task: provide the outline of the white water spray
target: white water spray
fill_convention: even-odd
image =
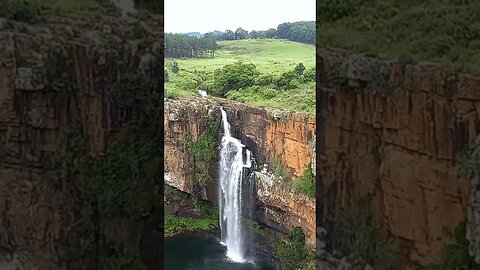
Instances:
[[[244,176],[244,168],[251,168],[251,153],[247,148],[246,153],[246,162],[243,161],[243,149],[245,146],[237,139],[231,136],[230,125],[228,122],[226,113],[221,106],[222,121],[224,132],[221,143],[220,155],[219,182],[220,187],[219,189],[220,223],[222,244],[227,246],[227,257],[236,262],[245,262],[246,249],[245,244],[246,237],[244,227],[244,221],[242,215],[242,187]]]

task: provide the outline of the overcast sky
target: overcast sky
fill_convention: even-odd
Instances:
[[[203,33],[215,30],[225,31],[227,29],[234,30],[239,27],[241,27],[249,31],[254,30],[266,30],[269,28],[276,28],[279,24],[284,22],[305,21],[314,21],[316,18],[315,0],[165,0],[165,32],[181,33],[190,32],[199,32]]]

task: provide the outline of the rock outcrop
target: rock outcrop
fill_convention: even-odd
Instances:
[[[93,157],[105,155],[107,138],[117,133],[130,118],[126,109],[118,106],[111,99],[111,89],[127,70],[144,70],[151,62],[141,60],[148,55],[157,64],[162,57],[160,49],[162,28],[158,27],[155,32],[141,22],[129,23],[120,19],[93,13],[64,15],[54,14],[42,18],[42,23],[34,25],[4,20],[0,22],[0,269],[36,269],[40,270],[69,269],[93,269],[96,259],[94,255],[86,255],[95,250],[87,250],[96,238],[90,233],[79,230],[81,214],[87,204],[74,179],[74,175],[65,178],[62,183],[56,182],[62,150],[71,144],[77,135],[83,134],[89,155]],[[161,234],[154,232],[161,223],[156,219],[159,213],[137,224],[138,232],[129,231],[131,223],[127,220],[106,221],[104,225],[113,224],[119,234],[119,240],[131,236],[130,241],[140,240],[140,246],[153,239],[160,241]],[[150,252],[149,266],[154,268],[161,264],[158,247],[152,245],[147,253]],[[142,37],[133,37],[139,33],[132,30],[143,28],[148,36],[157,37],[158,43],[144,42]],[[161,25],[162,20],[152,18],[149,23]]]
[[[398,245],[407,251],[407,259],[415,265],[425,265],[439,259],[442,246],[450,241],[444,233],[445,228],[452,229],[467,218],[467,207],[473,207],[472,213],[480,211],[478,207],[470,203],[475,196],[469,196],[469,180],[459,178],[457,156],[467,143],[475,140],[478,135],[480,118],[480,96],[478,92],[480,85],[480,77],[455,72],[431,63],[409,63],[400,59],[382,59],[353,54],[340,50],[319,50],[317,70],[320,81],[317,85],[321,103],[316,105],[321,115],[319,126],[319,151],[317,190],[321,191],[318,197],[318,225],[333,231],[333,221],[340,211],[364,196],[371,195],[373,199],[372,211],[377,225],[388,232]],[[472,246],[472,254],[480,254],[478,247],[479,232],[469,235]],[[478,227],[478,220],[469,219],[470,228]]]
[[[221,117],[219,106],[223,106],[232,126],[232,134],[241,140],[252,152],[258,163],[266,163],[270,169],[275,159],[280,159],[282,164],[295,176],[299,176],[304,173],[306,166],[311,165],[315,153],[311,143],[315,137],[315,117],[299,113],[294,113],[256,108],[241,103],[213,98],[192,98],[194,99],[165,100],[164,126],[165,130],[165,183],[181,190],[212,201],[217,203],[217,186],[218,174],[216,166],[212,166],[209,172],[212,182],[205,184],[197,183],[189,169],[190,165],[189,153],[184,146],[186,138],[196,141],[206,130],[202,126],[203,118],[212,117],[219,121]],[[315,245],[315,199],[309,198],[288,188],[266,171],[262,172],[257,171],[257,208],[255,215],[258,221],[280,230],[287,231],[292,229],[296,226],[301,226],[305,232],[308,244]],[[212,163],[218,163],[218,158]]]

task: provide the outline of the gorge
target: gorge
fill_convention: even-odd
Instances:
[[[219,196],[220,222],[222,229],[222,238],[230,251],[229,240],[237,254],[243,254],[238,248],[241,243],[229,238],[239,233],[244,245],[246,254],[252,254],[249,232],[255,233],[249,226],[249,219],[275,231],[287,233],[297,227],[302,228],[306,241],[312,249],[315,245],[315,200],[294,190],[285,181],[292,181],[292,176],[283,180],[273,172],[276,167],[283,166],[300,176],[314,160],[315,121],[313,116],[301,113],[284,112],[277,110],[256,108],[240,103],[212,97],[207,98],[173,99],[165,99],[165,184],[216,204]],[[197,166],[204,163],[191,157],[196,156],[189,147],[185,147],[185,141],[201,142],[208,141],[205,136],[212,136],[216,143],[203,151],[216,152],[208,166]],[[242,206],[240,212],[233,212],[232,205],[227,208],[227,195],[237,199],[230,202]],[[205,173],[210,176],[207,181],[197,178],[190,168],[197,168],[197,173]],[[259,256],[246,255],[246,261],[252,260],[255,264]],[[223,123],[223,136],[219,125],[211,124],[217,121]],[[241,221],[234,213],[242,214],[245,220]],[[228,228],[228,220],[235,222],[229,225],[234,227]],[[243,184],[237,180],[243,179]],[[227,230],[229,235],[224,235]]]

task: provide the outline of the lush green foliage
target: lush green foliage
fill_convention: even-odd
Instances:
[[[386,237],[374,226],[370,212],[370,202],[368,197],[360,200],[348,208],[344,209],[340,214],[336,226],[335,246],[350,255],[354,258],[359,260],[366,264],[368,263],[376,269],[386,270],[389,269],[399,269],[401,266],[396,253],[389,244]]]
[[[205,132],[197,138],[198,139],[193,143],[189,138],[185,142],[185,147],[189,154],[193,166],[191,167],[193,176],[195,181],[201,184],[204,184],[211,180],[209,174],[209,169],[213,159],[215,156],[215,147],[220,126],[219,120],[214,118],[210,116],[206,116],[201,119],[200,127]]]
[[[95,197],[99,213],[102,217],[125,216],[135,218],[140,218],[144,211],[148,212],[153,205],[155,197],[158,197],[157,190],[151,189],[154,185],[152,176],[157,173],[160,166],[161,160],[157,155],[155,145],[148,141],[144,140],[136,140],[131,142],[115,141],[111,142],[108,147],[105,159],[98,160],[94,160],[91,166],[85,171],[81,181],[81,186],[90,194]]]
[[[20,0],[0,0],[0,17],[5,17],[9,19],[20,21],[29,22],[33,22],[38,19],[39,11],[39,5],[38,1]]]
[[[284,23],[280,24],[277,28],[277,38],[286,39],[293,41],[302,42],[311,44],[315,44],[316,25],[315,21],[302,21],[300,22],[288,23]]]
[[[248,40],[225,41],[219,42],[221,48],[216,54],[216,58],[202,59],[175,59],[181,68],[178,74],[169,73],[169,82],[165,82],[166,96],[193,96],[198,95],[198,89],[206,90],[210,95],[221,95],[229,85],[235,85],[239,82],[244,85],[252,85],[236,90],[230,90],[226,92],[226,97],[260,107],[270,107],[311,113],[315,113],[315,91],[314,46],[282,40]],[[249,64],[253,64],[259,75],[254,75],[254,82],[248,76],[237,76],[235,63],[244,62],[242,68]],[[226,65],[231,66],[232,78],[220,76],[221,81],[216,85],[215,78],[215,70],[220,70]],[[173,59],[166,59],[165,68],[169,70]],[[300,74],[303,65],[306,69]],[[226,71],[220,75],[226,75]],[[252,70],[252,74],[257,73]]]
[[[314,255],[313,251],[308,248],[305,244],[305,237],[301,228],[302,227],[296,227],[289,233],[277,247],[277,255],[279,256],[281,268],[284,269],[301,269],[307,265],[310,261],[314,260]]]
[[[218,95],[223,96],[230,90],[236,90],[250,86],[254,84],[256,78],[259,74],[254,64],[245,64],[240,61],[235,63],[226,65],[222,68],[215,71],[214,76],[214,90]]]
[[[480,23],[480,1],[411,0],[406,1],[400,0],[375,1],[371,0],[325,0],[319,2],[317,6],[317,17],[319,21],[317,36],[318,41],[321,46],[330,46],[350,48],[355,51],[377,54],[386,54],[393,57],[402,55],[417,60],[431,60],[469,71],[480,72]]]
[[[185,231],[207,230],[214,228],[218,226],[218,222],[217,218],[213,217],[196,218],[192,217],[178,217],[171,214],[172,213],[165,212],[164,229],[165,235],[169,236]]]
[[[171,187],[165,185],[165,196],[169,198],[172,197],[183,202],[188,204],[191,208],[200,210],[200,216],[190,217],[192,216],[182,216],[174,215],[167,205],[165,208],[164,231],[166,236],[173,235],[185,231],[208,230],[218,226],[218,209],[210,202],[198,199],[188,194]]]
[[[175,74],[177,74],[178,73],[180,69],[177,62],[176,61],[172,61],[170,64],[170,70]]]
[[[259,223],[252,219],[248,219],[247,222],[247,226],[252,229],[259,235],[263,236],[267,236],[267,231],[262,228]]]
[[[315,83],[302,84],[298,89],[292,89],[288,91],[279,90],[275,88],[269,87],[252,86],[241,90],[234,90],[227,93],[227,98],[250,104],[254,106],[261,107],[277,108],[287,110],[304,112],[312,114],[315,114],[316,109],[315,108],[316,104],[314,88],[315,90]]]
[[[300,76],[303,75],[303,74],[305,70],[305,65],[304,67],[303,63],[299,63],[295,68],[294,70],[296,74]]]
[[[465,222],[460,222],[457,226],[453,232],[446,231],[447,235],[456,242],[447,245],[443,248],[441,258],[443,260],[439,263],[429,265],[423,269],[428,270],[465,270],[476,269],[479,267],[474,263],[474,258],[469,255],[469,242],[466,238],[466,226]]]
[[[165,70],[164,73],[164,81],[167,82],[169,81],[169,75],[167,70]]]
[[[304,172],[302,176],[298,177],[293,183],[293,187],[296,191],[304,194],[311,198],[315,198],[316,194],[315,189],[315,177],[312,170],[311,164],[308,164],[306,167]]]
[[[234,31],[230,30],[226,30],[224,33],[215,31],[204,34],[204,38],[205,37],[211,38],[217,40],[229,40],[256,39],[270,39],[274,38],[283,39],[287,39],[293,41],[302,42],[311,44],[315,44],[315,31],[316,27],[314,21],[299,21],[301,22],[285,23],[278,25],[277,29],[273,28],[266,30],[253,30],[250,32],[240,27]]]
[[[176,34],[166,33],[164,37],[164,53],[165,57],[180,58],[203,58],[214,57],[214,54],[218,47],[217,43],[213,39],[207,38],[202,38],[194,37],[183,34]]]

